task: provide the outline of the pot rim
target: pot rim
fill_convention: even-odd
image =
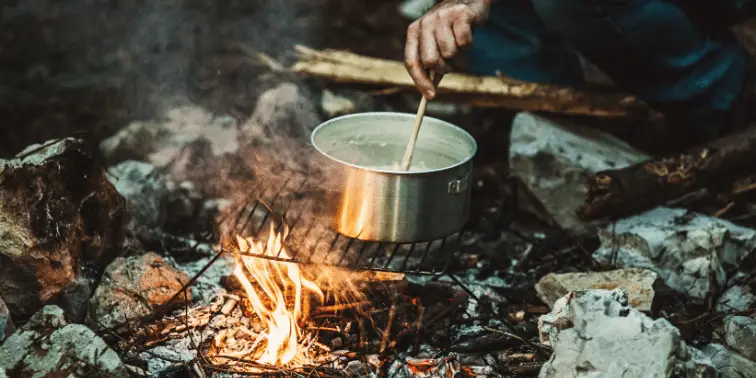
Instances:
[[[398,175],[418,175],[443,172],[468,164],[474,158],[477,153],[478,148],[476,140],[467,131],[460,127],[434,117],[424,116],[424,120],[429,119],[434,121],[440,126],[454,129],[467,138],[473,150],[467,158],[457,163],[443,168],[420,170],[406,171],[399,169],[382,169],[350,163],[334,157],[322,150],[315,141],[316,136],[320,130],[325,128],[336,122],[351,118],[361,118],[373,116],[387,115],[413,119],[413,121],[417,114],[397,112],[364,112],[346,115],[333,118],[320,124],[312,131],[310,140],[313,147],[322,155],[333,161],[345,166],[371,172]]]

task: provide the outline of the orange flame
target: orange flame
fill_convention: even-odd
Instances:
[[[303,336],[300,325],[308,315],[303,310],[303,301],[304,291],[308,290],[317,296],[322,303],[324,295],[318,285],[304,277],[298,266],[294,263],[277,261],[249,256],[238,256],[233,273],[244,289],[254,311],[266,329],[265,339],[267,343],[263,352],[257,359],[258,363],[282,366],[292,363],[307,363],[307,348],[299,344]],[[251,238],[236,237],[240,252],[264,256],[279,257],[285,259],[291,258],[282,245],[282,236],[271,227],[266,245]]]

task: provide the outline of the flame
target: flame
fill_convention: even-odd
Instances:
[[[252,308],[265,328],[264,338],[266,342],[265,348],[256,361],[262,364],[284,366],[290,363],[307,363],[307,348],[299,343],[304,339],[300,326],[309,315],[303,308],[303,297],[309,292],[316,295],[322,303],[324,299],[323,292],[316,283],[305,278],[297,264],[249,256],[238,256],[233,273],[242,286],[250,302]],[[236,237],[238,246],[241,252],[246,253],[288,259],[289,255],[282,245],[282,236],[271,227],[267,244],[250,238]]]

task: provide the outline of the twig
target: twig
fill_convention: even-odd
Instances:
[[[425,308],[422,304],[418,304],[418,317],[415,326],[416,331],[415,338],[413,345],[413,349],[415,353],[419,353],[420,337],[422,333],[423,321],[423,317],[425,312]]]
[[[392,327],[396,313],[397,309],[396,308],[398,303],[399,295],[395,294],[392,300],[392,304],[389,312],[387,324],[383,335],[381,344],[380,349],[380,354],[384,354],[385,351],[388,346]]]
[[[340,312],[351,309],[368,307],[373,304],[369,301],[361,301],[359,302],[355,302],[343,304],[327,306],[319,307],[316,312],[317,315],[328,313],[335,313]]]

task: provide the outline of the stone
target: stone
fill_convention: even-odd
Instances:
[[[7,338],[16,330],[12,320],[10,312],[7,306],[4,301],[0,297],[0,344]]]
[[[56,304],[66,312],[66,317],[69,321],[78,323],[82,322],[85,318],[87,310],[87,305],[96,285],[97,280],[93,277],[80,277],[62,292]]]
[[[551,307],[557,300],[570,292],[579,290],[596,289],[612,290],[618,288],[624,289],[628,294],[630,306],[640,311],[650,311],[655,294],[653,286],[658,277],[653,271],[642,269],[622,269],[604,272],[572,273],[559,274],[551,273],[543,277],[536,285],[537,296]]]
[[[425,12],[435,5],[436,0],[406,0],[402,2],[399,8],[400,13],[406,18],[410,20],[415,20],[419,18],[425,14]]]
[[[225,254],[221,257],[203,273],[191,287],[194,300],[201,303],[209,303],[218,296],[226,292],[221,282],[222,278],[230,274],[233,270],[235,262],[232,256]],[[205,257],[198,260],[180,263],[177,263],[178,268],[187,273],[192,277],[196,275],[206,267],[213,257]]]
[[[126,258],[119,258],[109,265],[104,274],[101,282],[90,301],[88,317],[90,323],[94,326],[105,327],[109,329],[122,330],[127,328],[133,323],[151,315],[156,308],[165,304],[189,281],[189,277],[186,273],[179,271],[170,265],[161,257],[152,251],[143,255],[133,256]],[[173,302],[170,308],[175,308],[185,303],[183,294]],[[191,300],[191,288],[188,288],[186,297]]]
[[[681,340],[679,330],[665,319],[653,320],[641,312],[630,307],[627,292],[621,289],[608,290],[589,290],[572,292],[555,303],[552,312],[539,318],[539,332],[542,343],[553,347],[552,357],[541,368],[539,377],[593,377],[597,376],[614,377],[696,377],[711,376],[713,368]]]
[[[353,101],[346,97],[335,94],[329,90],[325,89],[323,92],[321,99],[321,107],[323,111],[328,117],[332,117],[349,114],[355,112],[356,106]]]
[[[723,378],[756,378],[756,362],[750,360],[737,353],[730,350],[720,344],[710,344],[702,349],[703,354],[708,358],[719,373],[718,377]]]
[[[591,228],[577,217],[576,211],[585,201],[587,194],[584,182],[587,176],[598,171],[625,167],[648,159],[650,156],[634,148],[610,134],[576,125],[569,125],[564,122],[558,123],[553,119],[527,112],[516,114],[512,124],[509,153],[510,171],[524,182],[530,192],[534,194],[543,205],[546,211],[563,227],[576,233],[583,233]]]
[[[109,177],[118,192],[125,198],[131,218],[132,229],[141,226],[152,228],[160,228],[165,221],[168,198],[168,181],[164,174],[151,164],[132,160],[126,160],[108,169]]]
[[[752,318],[741,316],[730,316],[725,319],[724,329],[725,333],[725,340],[728,347],[738,352],[745,357],[752,361],[756,361],[756,320]]]
[[[168,110],[161,118],[145,122],[134,122],[123,128],[117,133],[101,142],[100,149],[110,164],[115,164],[128,160],[136,160],[148,162],[159,168],[165,167],[175,159],[183,147],[199,140],[206,141],[210,147],[211,154],[217,156],[229,152],[234,152],[238,147],[238,131],[234,120],[227,116],[215,116],[206,110],[196,106],[182,106]]]
[[[717,304],[717,311],[723,313],[745,311],[756,306],[756,298],[748,286],[735,285],[726,290],[719,298]]]
[[[352,375],[359,376],[365,374],[366,371],[364,366],[361,361],[357,360],[353,360],[348,363],[346,367],[346,371],[350,372]]]
[[[617,267],[642,268],[654,271],[672,289],[698,299],[705,299],[712,290],[712,279],[718,287],[723,287],[726,280],[725,267],[730,266],[735,267],[756,245],[756,231],[719,219],[702,215],[684,209],[658,208],[642,214],[620,220],[599,232],[600,246],[593,256],[600,263],[607,265],[615,263]]]
[[[102,168],[81,140],[67,138],[29,147],[13,160],[0,160],[0,260],[0,293],[15,320],[25,320],[45,304],[52,303],[81,279],[98,277],[107,264],[120,254],[124,241],[128,216],[124,200],[108,180]]]
[[[241,133],[247,139],[270,139],[283,138],[309,141],[311,133],[322,121],[308,95],[303,89],[290,82],[284,82],[263,93],[257,101],[254,112],[250,119],[241,126]]]
[[[128,371],[118,356],[105,342],[86,326],[79,324],[68,324],[60,307],[50,305],[44,307],[38,312],[22,327],[0,346],[0,366],[4,367],[7,375],[11,377],[27,377],[31,378],[87,376],[109,378],[124,378],[129,377]]]

